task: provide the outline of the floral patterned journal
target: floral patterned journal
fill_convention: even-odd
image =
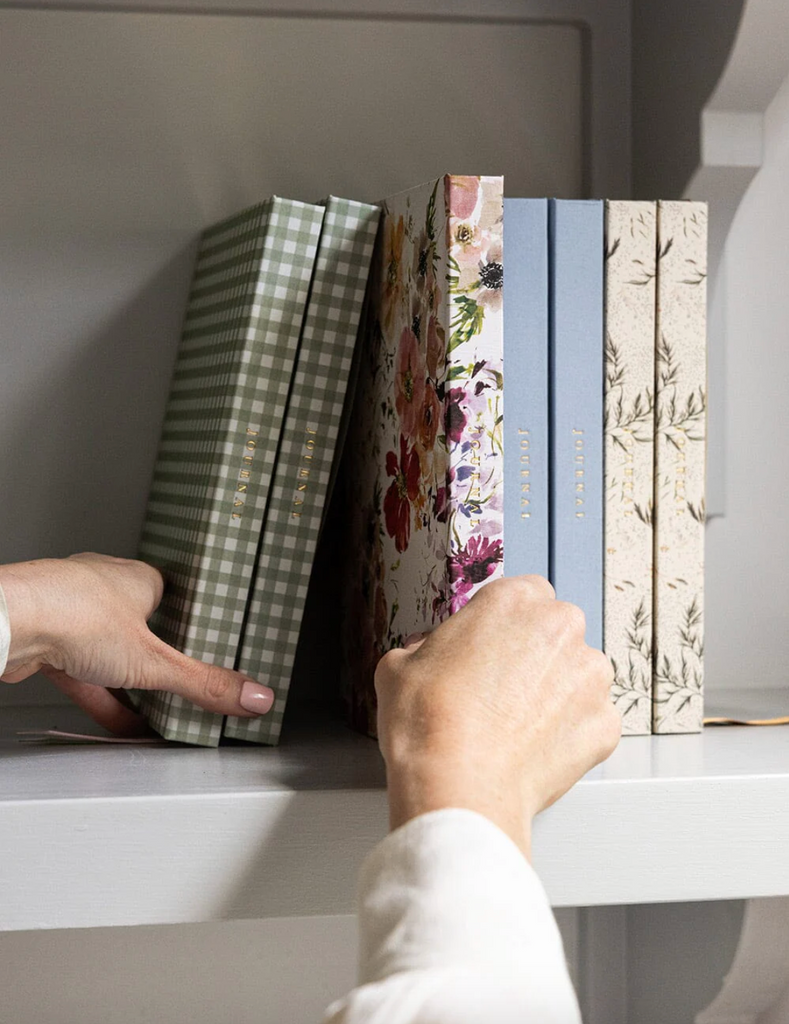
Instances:
[[[381,656],[416,632],[426,632],[464,605],[483,583],[503,574],[502,346],[503,342],[503,180],[499,177],[447,176],[386,200],[373,266],[367,313],[360,340],[359,380],[343,460],[340,486],[346,518],[346,545],[343,560],[344,681],[354,726],[375,734],[374,668]]]

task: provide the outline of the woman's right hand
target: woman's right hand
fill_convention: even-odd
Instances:
[[[621,734],[620,717],[609,696],[614,674],[608,657],[584,643],[585,619],[579,607],[556,600],[552,586],[541,577],[529,576],[494,581],[480,590],[466,606],[427,636],[384,656],[376,672],[379,741],[387,766],[392,829],[420,814],[446,807],[461,807],[480,812],[506,831],[529,856],[532,817],[567,791],[586,772],[613,752]]]

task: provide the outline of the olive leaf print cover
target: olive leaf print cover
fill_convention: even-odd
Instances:
[[[499,177],[447,176],[386,200],[373,265],[367,314],[360,343],[359,379],[341,474],[347,544],[343,558],[344,683],[355,727],[375,733],[374,669],[381,656],[416,632],[427,632],[462,607],[482,585],[503,574],[502,340],[503,336],[503,180]]]

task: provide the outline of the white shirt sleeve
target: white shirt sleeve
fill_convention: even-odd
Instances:
[[[560,934],[541,883],[517,846],[486,818],[468,810],[446,809],[417,817],[388,836],[369,856],[361,872],[359,918],[360,940],[359,986],[328,1009],[324,1024],[547,1024],[580,1024],[580,1012],[567,970]]]
[[[10,643],[10,629],[7,605],[2,586],[0,586],[0,677],[2,677],[6,667]]]

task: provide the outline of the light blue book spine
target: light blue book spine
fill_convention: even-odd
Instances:
[[[602,649],[603,624],[603,377],[604,362],[603,331],[604,205],[602,201],[551,200],[549,209],[550,269],[550,577],[559,599],[579,605],[587,616],[586,642],[591,646]]]
[[[505,411],[504,478],[504,575],[536,574],[547,577],[549,572],[548,414],[548,201],[544,199],[504,199],[506,266],[504,317],[504,407]]]

